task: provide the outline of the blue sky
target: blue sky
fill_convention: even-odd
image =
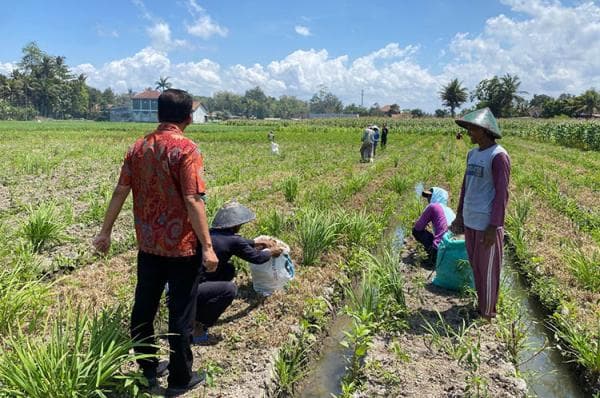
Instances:
[[[74,72],[87,74],[89,85],[121,92],[130,88],[136,91],[152,85],[159,76],[168,76],[175,85],[200,95],[208,95],[221,90],[242,92],[257,85],[273,96],[288,94],[307,99],[323,84],[347,103],[360,101],[360,89],[365,90],[365,105],[397,103],[402,107],[419,107],[431,111],[441,106],[437,93],[442,85],[456,76],[471,90],[481,79],[508,73],[518,74],[522,81],[522,88],[528,92],[555,95],[565,92],[577,94],[591,87],[600,88],[600,5],[599,1],[493,0],[417,1],[303,1],[299,2],[178,0],[174,1],[129,0],[79,1],[44,1],[23,0],[3,5],[3,22],[0,26],[0,73],[9,73],[21,57],[21,47],[34,40],[42,49],[53,55],[64,55]]]

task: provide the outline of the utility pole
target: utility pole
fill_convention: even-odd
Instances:
[[[361,89],[361,107],[363,107],[364,91],[364,89]]]

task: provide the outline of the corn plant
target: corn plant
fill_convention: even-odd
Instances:
[[[441,349],[457,361],[460,361],[464,356],[468,354],[469,346],[469,338],[468,333],[473,324],[467,326],[463,318],[462,323],[456,330],[446,323],[439,312],[437,312],[438,320],[435,325],[433,325],[425,319],[423,329],[430,335],[429,338],[433,346]]]
[[[110,393],[125,393],[129,396],[136,396],[140,393],[137,381],[142,383],[141,375],[122,373],[123,366],[135,359],[148,356],[132,354],[130,351],[137,345],[132,342],[123,326],[123,316],[119,310],[101,313],[95,316],[88,316],[79,311],[74,312],[68,311],[64,317],[59,316],[53,323],[48,337],[27,336],[19,332],[5,341],[9,348],[0,359],[0,395],[31,398],[54,397],[105,397]]]
[[[34,251],[39,253],[47,244],[58,243],[69,239],[65,232],[66,226],[62,219],[58,215],[56,205],[52,202],[41,203],[36,209],[31,206],[27,208],[28,214],[27,218],[22,225],[21,231],[21,235],[30,242]]]
[[[362,361],[371,345],[375,326],[373,322],[373,313],[369,312],[366,308],[362,308],[361,310],[350,314],[353,319],[352,326],[350,331],[344,331],[345,338],[340,344],[344,347],[352,350],[351,356],[347,359],[348,363],[344,380],[345,384],[358,380],[361,374]]]
[[[527,335],[528,329],[525,322],[525,313],[517,298],[508,294],[506,289],[501,288],[498,305],[500,309],[497,319],[496,334],[506,346],[511,362],[517,367],[519,364],[519,358],[520,354],[526,347]]]
[[[296,222],[296,230],[298,239],[303,252],[302,264],[307,265],[313,265],[319,258],[323,252],[333,245],[337,237],[336,232],[336,224],[328,213],[313,209],[308,208],[299,213]]]

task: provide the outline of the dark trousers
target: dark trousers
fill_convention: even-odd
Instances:
[[[209,327],[215,324],[215,323],[221,315],[232,302],[237,294],[237,287],[234,282],[228,281],[207,281],[199,284],[198,289],[197,302],[196,321],[202,323],[205,327]]]
[[[381,147],[382,149],[386,147],[387,143],[387,135],[382,135],[381,140]]]
[[[195,256],[185,257],[163,257],[139,251],[138,256],[137,281],[131,319],[131,336],[137,342],[141,342],[145,345],[136,349],[137,354],[157,354],[157,348],[147,345],[155,345],[154,332],[154,321],[165,285],[169,282],[169,298],[168,302],[169,316],[169,334],[170,358],[168,382],[169,386],[181,386],[187,384],[192,376],[193,355],[190,346],[193,327],[193,320],[196,310],[197,286],[200,275],[200,267],[202,263],[201,252]],[[155,373],[158,362],[157,358],[139,359],[138,363],[145,375],[152,377]]]
[[[413,237],[424,246],[425,249],[428,254],[430,262],[435,266],[437,257],[437,248],[434,247],[433,244],[434,237],[432,233],[426,230],[419,231],[413,228],[412,233]]]

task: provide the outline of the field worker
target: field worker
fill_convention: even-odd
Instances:
[[[384,123],[382,128],[381,135],[381,149],[385,149],[385,148],[387,144],[387,140],[388,130],[387,125],[388,124]]]
[[[437,256],[438,246],[443,236],[456,217],[454,211],[448,207],[448,192],[442,188],[437,187],[433,187],[422,192],[422,196],[428,200],[428,204],[419,218],[415,223],[412,233],[416,240],[422,244],[427,252],[429,257],[428,259],[431,264],[435,266]],[[426,228],[429,223],[431,223],[433,232],[429,232]]]
[[[110,246],[113,225],[129,192],[133,192],[133,209],[138,250],[137,267],[137,282],[131,318],[131,334],[134,341],[145,344],[135,349],[137,354],[156,354],[153,324],[163,290],[167,281],[170,288],[168,337],[170,349],[167,396],[181,394],[199,384],[202,380],[198,373],[192,370],[193,357],[190,345],[193,328],[193,318],[196,311],[197,288],[200,277],[200,262],[210,272],[216,269],[218,260],[212,246],[204,205],[205,184],[203,180],[203,158],[196,144],[184,136],[184,130],[192,121],[192,98],[185,90],[167,89],[158,97],[158,115],[159,125],[155,131],[136,141],[130,148],[124,160],[118,182],[108,207],[101,230],[93,242],[98,251],[106,253]],[[139,359],[138,363],[151,388],[157,385],[157,377],[161,377],[164,369],[157,371],[158,361],[155,357]]]
[[[376,154],[376,150],[380,137],[379,127],[375,125],[370,128],[373,130],[373,139],[372,152],[372,156],[370,157],[374,158]]]
[[[274,142],[275,136],[273,131],[271,131],[273,130],[269,131],[268,135],[268,139],[270,142]]]
[[[373,138],[374,131],[367,127],[364,131],[361,139],[362,143],[360,150],[361,156],[361,162],[373,162],[372,152]]]
[[[508,187],[511,167],[509,155],[503,147],[495,142],[503,136],[490,109],[486,108],[466,114],[455,122],[460,126],[466,128],[472,143],[479,146],[469,151],[467,158],[467,166],[462,185],[456,218],[450,229],[456,233],[464,232],[467,252],[473,271],[478,298],[480,316],[490,321],[495,316],[499,290],[500,270],[503,254],[503,228],[506,208],[508,200]]]
[[[246,239],[238,234],[241,226],[255,219],[255,215],[251,210],[235,201],[226,204],[218,210],[210,230],[210,234],[214,250],[218,258],[218,266],[215,272],[203,274],[198,289],[196,320],[193,342],[197,345],[209,341],[208,328],[214,325],[220,316],[233,301],[237,293],[237,287],[234,280],[236,273],[235,266],[229,261],[233,255],[251,263],[258,264],[266,263],[273,257],[277,257],[282,254],[282,249],[277,246],[274,241],[259,241]]]

